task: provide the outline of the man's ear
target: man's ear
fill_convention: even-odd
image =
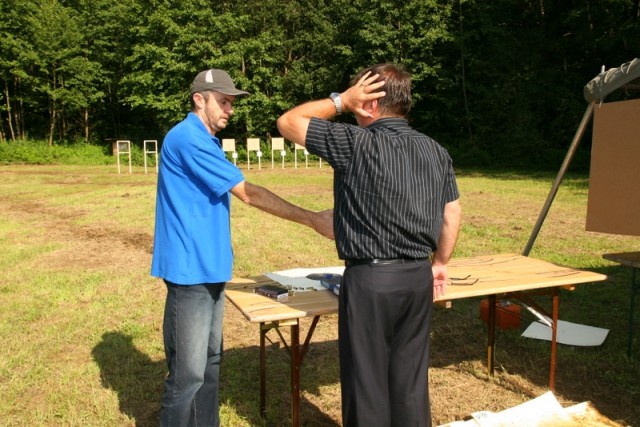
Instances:
[[[197,92],[193,94],[193,98],[194,104],[200,108],[201,108],[205,105],[206,101],[203,96],[202,93],[198,92]]]
[[[366,101],[363,105],[363,109],[369,113],[373,115],[375,115],[378,111],[378,101],[379,100],[375,99],[370,101]]]

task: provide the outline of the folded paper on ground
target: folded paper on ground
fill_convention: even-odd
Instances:
[[[557,342],[561,344],[577,346],[600,346],[607,337],[609,330],[601,328],[584,325],[558,320],[557,335]],[[523,333],[522,336],[537,339],[551,341],[552,337],[552,331],[551,327],[538,321],[534,321]]]
[[[562,407],[551,391],[520,405],[499,412],[481,411],[473,413],[466,421],[455,421],[439,427],[545,427],[551,426],[574,427],[623,427],[623,425],[613,421],[599,413],[591,403],[586,402],[566,408]]]

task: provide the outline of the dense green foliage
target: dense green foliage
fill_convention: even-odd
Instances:
[[[50,145],[45,141],[39,140],[17,140],[10,143],[0,143],[0,165],[20,164],[25,165],[104,165],[117,163],[114,145],[87,144],[81,141],[71,142],[66,142]],[[315,155],[305,154],[303,150],[295,150],[290,147],[285,147],[284,156],[277,150],[264,152],[262,159],[258,159],[256,152],[250,152],[250,160],[252,165],[257,165],[260,161],[263,167],[282,167],[283,162],[289,165],[299,163],[301,167],[309,162],[316,164],[320,159]],[[145,161],[144,145],[131,142],[131,165],[144,167]],[[247,161],[247,152],[244,146],[236,145],[237,155],[236,162],[239,166],[246,167]],[[155,166],[156,157],[153,151],[155,147],[149,144],[146,155],[147,165],[151,167]],[[120,161],[126,165],[129,161],[129,153],[123,151],[120,155]],[[225,155],[229,161],[234,161],[231,151]]]
[[[49,165],[53,164],[76,165],[100,165],[113,164],[116,160],[104,148],[94,144],[74,143],[61,143],[50,146],[45,141],[28,141],[18,140],[8,144],[4,143],[0,143],[0,165],[15,164],[30,164]],[[144,160],[142,151],[136,148],[132,148],[132,161],[136,164],[144,164]]]
[[[0,0],[0,143],[26,139],[47,140],[49,145],[77,139],[104,145],[107,138],[158,139],[188,111],[187,89],[196,72],[211,67],[227,69],[238,84],[253,95],[238,102],[233,123],[221,136],[242,139],[253,136],[264,138],[276,133],[275,120],[283,111],[301,102],[327,96],[330,92],[345,89],[351,76],[362,67],[386,60],[403,64],[413,74],[415,106],[412,115],[413,125],[446,145],[459,165],[557,167],[586,108],[581,88],[599,72],[602,65],[613,68],[638,56],[640,41],[640,4],[631,0],[600,0],[555,2],[512,0],[403,0],[261,0],[235,1],[179,0]]]

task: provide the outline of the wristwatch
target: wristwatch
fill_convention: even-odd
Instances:
[[[342,112],[342,103],[340,93],[332,93],[331,92],[330,97],[334,104],[336,109],[336,115],[340,115]]]

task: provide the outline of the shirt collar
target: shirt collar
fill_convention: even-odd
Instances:
[[[211,138],[214,143],[220,147],[222,146],[221,142],[215,135],[211,135],[206,127],[200,118],[193,112],[189,112],[186,119],[188,122],[197,127],[204,132]]]
[[[389,127],[398,129],[399,128],[409,128],[408,120],[400,117],[385,117],[377,120],[370,124],[366,129],[373,129],[383,127]]]

